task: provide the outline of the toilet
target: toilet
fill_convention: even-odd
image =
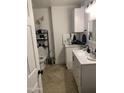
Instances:
[[[44,70],[46,66],[45,64],[46,64],[47,55],[47,51],[42,47],[40,47],[38,48],[39,56],[39,60],[40,70]]]
[[[45,64],[46,62],[46,58],[48,57],[43,56],[38,58],[40,59],[39,60],[40,70],[44,71],[42,70],[44,70],[46,66]]]

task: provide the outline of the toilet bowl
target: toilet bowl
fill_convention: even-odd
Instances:
[[[48,57],[43,56],[42,55],[39,59],[40,70],[44,70],[46,66],[45,64],[46,62],[46,58]]]
[[[44,70],[45,68],[46,61],[47,57],[47,53],[45,49],[43,47],[39,47],[38,49],[39,55],[39,60],[40,70]]]

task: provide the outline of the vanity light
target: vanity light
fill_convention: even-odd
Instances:
[[[93,3],[93,4],[90,9],[90,17],[94,19],[96,18],[96,3]]]
[[[87,6],[85,10],[86,13],[90,13],[90,9],[91,5],[90,4],[88,5]]]
[[[88,4],[85,10],[86,14],[87,12],[92,20],[93,17],[93,20],[96,16],[96,1],[92,1],[89,5]]]

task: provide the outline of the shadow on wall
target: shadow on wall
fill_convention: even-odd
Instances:
[[[51,48],[52,46],[51,53],[52,51],[51,56],[54,57],[55,57],[55,51],[54,40],[53,27],[52,16],[52,12],[50,6],[48,9],[48,13],[49,17],[48,15],[49,19],[49,26],[51,30],[51,39],[50,37],[51,41]]]
[[[64,45],[62,49],[61,49],[59,54],[58,57],[59,60],[57,61],[56,59],[56,63],[59,61],[58,65],[59,64],[65,64],[65,52]]]

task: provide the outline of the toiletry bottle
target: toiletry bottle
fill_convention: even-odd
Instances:
[[[90,50],[88,45],[87,52],[90,53]]]

